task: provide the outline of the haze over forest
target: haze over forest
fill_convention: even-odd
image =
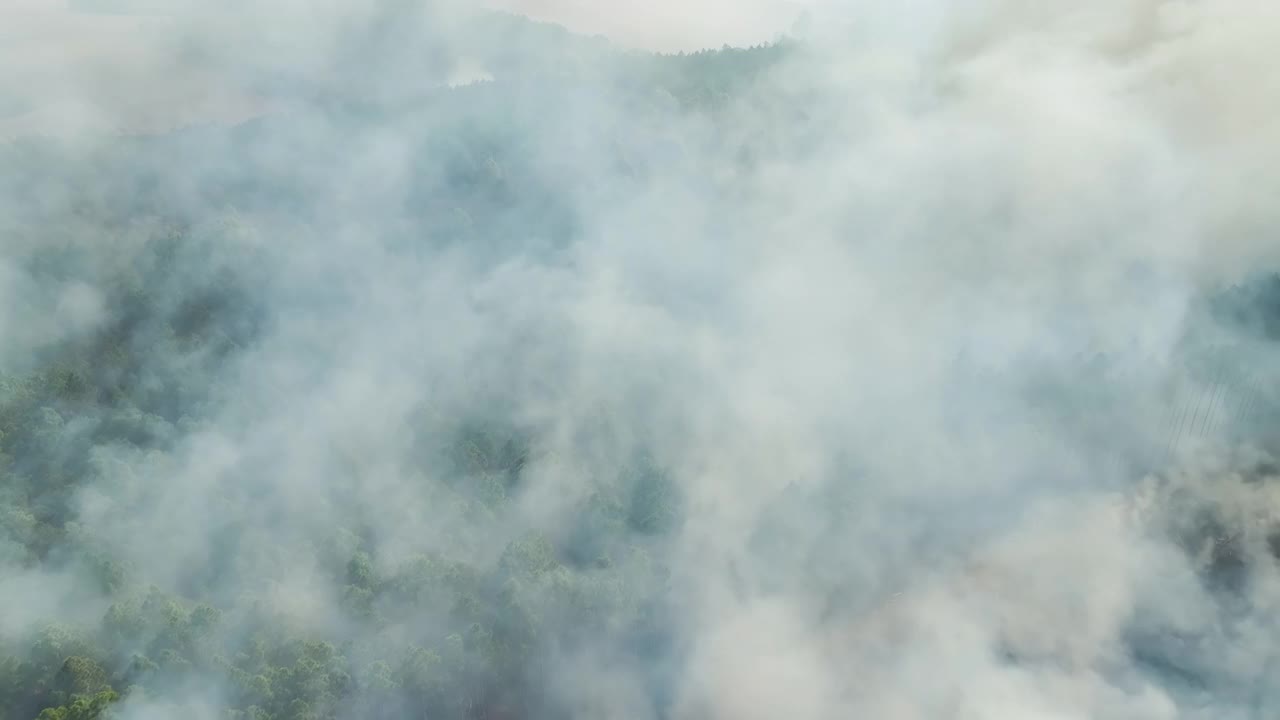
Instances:
[[[184,2],[12,0],[0,11],[0,720],[774,720],[1269,720],[1280,715],[1280,204],[1280,6],[1265,0],[970,0],[626,3],[369,0]]]

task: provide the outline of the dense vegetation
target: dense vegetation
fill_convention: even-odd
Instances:
[[[345,258],[386,255],[379,268],[421,270],[437,262],[500,283],[504,269],[527,262],[548,273],[575,261],[568,249],[597,221],[581,205],[618,203],[656,176],[688,182],[663,199],[681,203],[684,194],[748,192],[716,171],[749,168],[802,147],[816,111],[767,81],[802,48],[789,43],[665,56],[623,52],[604,42],[506,16],[491,16],[475,54],[494,80],[452,88],[435,82],[364,95],[351,89],[386,63],[362,45],[335,54],[354,84],[265,73],[254,80],[300,104],[232,128],[204,127],[83,145],[25,138],[0,149],[0,240],[9,252],[0,270],[26,279],[32,310],[58,315],[46,324],[27,318],[11,349],[0,348],[0,571],[10,575],[4,596],[21,599],[0,622],[0,720],[110,719],[125,702],[153,701],[173,717],[195,716],[189,707],[217,707],[227,720],[592,717],[597,708],[564,708],[559,659],[576,658],[588,686],[593,662],[628,665],[660,718],[669,716],[673,674],[686,648],[666,543],[689,522],[691,501],[654,438],[681,428],[614,425],[606,408],[583,434],[549,441],[561,428],[510,406],[514,387],[538,401],[547,349],[527,336],[558,331],[553,322],[530,329],[516,322],[494,342],[470,345],[461,371],[404,399],[406,421],[393,438],[332,437],[273,466],[244,441],[246,462],[205,471],[199,444],[235,430],[253,401],[269,405],[276,385],[308,382],[308,367],[288,368],[256,384],[246,380],[294,330],[293,303],[334,314],[382,288],[379,281],[344,282]],[[900,517],[860,503],[855,487],[803,489],[793,485],[777,496],[747,548],[769,572],[754,580],[768,592],[803,580],[833,606],[851,602],[857,577],[811,548],[856,546],[874,526],[908,522],[920,508],[903,502]],[[1188,556],[1207,555],[1203,580],[1222,598],[1240,594],[1249,574],[1231,509],[1194,497],[1200,523],[1174,527]],[[534,466],[548,466],[551,447],[573,449],[589,477],[564,527],[511,529]],[[1232,290],[1210,306],[1252,342],[1280,336],[1275,278]],[[197,537],[209,543],[157,569],[135,558],[165,556],[187,528],[134,525],[133,508],[160,515],[183,482],[206,482],[185,517],[208,516]],[[1088,386],[1074,369],[1035,388],[1081,432],[1102,435],[1103,382]],[[1177,666],[1154,640],[1165,628],[1133,632],[1135,663],[1165,678],[1210,677],[1211,669]],[[289,473],[287,464],[313,453],[289,496],[253,473]],[[356,248],[311,268],[306,245],[323,240]],[[714,217],[700,231],[726,238],[750,216]],[[433,541],[406,548],[387,541],[396,523]],[[301,588],[276,582],[286,566],[307,571]],[[430,517],[391,514],[400,507],[431,506]],[[311,329],[322,341],[294,353],[326,353],[324,329]],[[941,546],[957,537],[941,527],[929,540]],[[1255,464],[1246,482],[1276,474]],[[352,158],[394,156],[370,168]],[[286,501],[304,507],[284,525]],[[1280,533],[1270,533],[1270,552],[1280,558]],[[1085,378],[1106,378],[1105,358]],[[749,113],[750,128],[732,123],[734,113]],[[376,303],[352,324],[379,317]]]
[[[116,557],[76,521],[85,488],[108,478],[112,457],[164,457],[211,419],[226,375],[277,319],[262,294],[271,281],[249,245],[231,261],[220,251],[248,232],[331,221],[333,209],[315,205],[316,179],[341,170],[343,146],[330,143],[351,129],[423,123],[408,150],[416,155],[406,195],[377,208],[401,219],[379,226],[391,246],[463,247],[481,263],[498,264],[517,250],[562,245],[576,232],[562,177],[527,153],[511,128],[588,90],[621,94],[638,113],[666,112],[672,101],[698,113],[711,112],[780,56],[781,46],[669,56],[624,54],[587,42],[597,56],[606,53],[626,80],[591,78],[587,66],[529,67],[527,50],[518,61],[488,58],[498,81],[430,92],[390,106],[352,98],[314,97],[307,118],[324,126],[299,137],[290,118],[265,117],[234,128],[196,128],[164,136],[117,140],[89,151],[26,139],[4,148],[3,194],[15,209],[2,229],[25,274],[48,287],[90,286],[101,290],[109,320],[91,331],[33,341],[31,354],[9,359],[0,386],[0,549],[6,567],[73,579],[77,606],[99,610],[7,639],[0,649],[0,719],[106,718],[119,698],[217,696],[235,718],[298,720],[306,718],[521,717],[553,710],[537,658],[611,636],[657,668],[674,641],[663,608],[664,572],[648,549],[681,521],[681,499],[659,461],[637,446],[632,462],[601,479],[562,538],[535,534],[516,539],[491,559],[474,547],[504,516],[533,447],[529,431],[484,408],[421,432],[406,459],[420,466],[424,492],[471,526],[451,552],[418,553],[390,562],[377,557],[375,519],[353,515],[295,561],[314,565],[340,598],[341,616],[328,636],[257,608],[262,586],[230,598],[238,553],[250,551],[252,529],[233,522],[219,529],[205,565],[183,569],[181,587],[163,591],[148,583],[148,571]],[[559,32],[501,17],[509,32],[493,46],[520,53],[519,33]],[[249,517],[253,497],[232,492],[224,517]],[[316,488],[339,497],[360,490],[353,475],[348,486]]]

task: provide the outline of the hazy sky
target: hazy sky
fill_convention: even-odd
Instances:
[[[685,50],[701,47],[717,47],[723,44],[748,45],[764,42],[789,29],[806,7],[817,5],[821,0],[706,0],[695,4],[664,1],[624,0],[601,2],[594,0],[489,0],[488,5],[560,23],[580,32],[605,35],[620,43],[659,50]]]
[[[0,6],[0,99],[0,138],[31,133],[54,133],[84,129],[158,130],[200,121],[233,121],[257,114],[266,105],[263,99],[246,94],[225,76],[159,60],[156,55],[166,38],[174,36],[172,13],[182,2],[157,3],[150,0],[5,0]],[[489,0],[489,6],[559,23],[584,34],[603,34],[627,46],[671,51],[766,42],[792,27],[805,8],[823,0],[705,0],[696,4],[629,0],[605,3],[582,0]]]
[[[137,131],[158,130],[204,120],[233,121],[255,114],[259,102],[241,91],[226,78],[188,66],[158,61],[159,40],[173,34],[173,20],[160,15],[90,13],[73,10],[65,0],[8,0],[0,5],[0,93],[0,138],[31,133],[56,133],[80,129],[109,130],[118,128]]]

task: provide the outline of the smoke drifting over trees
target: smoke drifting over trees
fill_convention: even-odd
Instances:
[[[657,2],[641,36],[609,39],[598,26],[564,6],[504,5],[511,13],[412,0],[141,5],[20,1],[0,35],[0,663],[0,720],[403,718],[831,719],[848,717],[1144,720],[1273,718],[1280,710],[1280,512],[1276,378],[1280,333],[1280,142],[1275,62],[1280,12],[1262,0],[1007,1],[769,5],[780,25],[765,44],[669,54],[628,48],[679,46],[710,29],[765,32],[735,4]],[[86,37],[107,26],[81,59],[42,54],[33,38]],[[562,17],[582,34],[521,16]]]

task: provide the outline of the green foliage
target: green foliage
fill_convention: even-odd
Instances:
[[[625,473],[624,483],[630,486],[631,490],[627,520],[631,528],[643,534],[657,534],[669,531],[677,523],[680,512],[680,501],[677,488],[668,474],[646,457]]]
[[[94,660],[77,656],[68,657],[54,678],[53,688],[55,692],[64,693],[69,696],[76,695],[86,695],[98,692],[108,687],[106,671]]]
[[[352,511],[286,560],[312,568],[333,600],[333,629],[303,628],[269,607],[270,588],[241,586],[236,572],[252,531],[232,522],[217,530],[207,555],[162,589],[150,586],[149,568],[133,567],[80,516],[96,493],[126,499],[112,464],[119,457],[153,459],[177,483],[186,440],[220,411],[218,390],[276,321],[267,311],[272,267],[260,236],[329,222],[332,209],[314,207],[314,178],[341,179],[349,130],[395,122],[422,130],[406,140],[404,194],[377,207],[397,220],[370,250],[419,253],[465,246],[467,261],[498,268],[529,253],[571,248],[583,221],[573,195],[591,174],[565,171],[572,162],[626,165],[629,189],[642,189],[648,166],[681,158],[681,137],[658,121],[671,111],[713,115],[736,103],[787,55],[783,45],[669,56],[626,53],[553,27],[508,18],[492,20],[493,44],[481,50],[494,83],[427,93],[402,108],[342,102],[325,111],[320,141],[297,136],[293,121],[266,119],[232,129],[121,140],[87,158],[36,142],[0,147],[0,191],[15,199],[13,214],[0,219],[0,236],[17,239],[12,262],[37,282],[84,284],[102,295],[103,321],[51,339],[0,377],[0,569],[77,573],[78,589],[102,615],[47,627],[0,651],[0,716],[3,720],[108,718],[113,704],[131,692],[155,699],[193,687],[226,687],[229,717],[264,720],[349,717],[485,717],[493,708],[537,705],[541,654],[582,642],[641,633],[654,623],[646,611],[666,592],[665,577],[648,550],[680,526],[683,505],[673,471],[645,454],[602,470],[565,526],[527,533],[510,526],[543,446],[537,431],[509,414],[496,391],[462,414],[435,421],[400,459],[453,527],[427,529],[445,538],[432,546],[387,549],[378,542],[402,531],[359,505],[359,481],[316,500]],[[523,124],[544,123],[563,105],[602,97],[617,102],[621,115],[591,128],[618,157],[577,158],[573,140],[548,148],[520,133]],[[206,144],[226,150],[226,165],[174,182],[174,158],[208,156]],[[242,511],[255,500],[231,481],[221,502]],[[166,543],[168,537],[144,537],[138,543]],[[112,254],[92,251],[109,240]]]
[[[709,109],[721,108],[740,96],[754,83],[761,82],[770,69],[782,61],[795,48],[787,42],[749,48],[737,48],[726,46],[718,50],[707,49],[689,54],[683,53],[646,58],[647,82],[653,86],[661,88],[686,107]]]
[[[1280,340],[1280,274],[1270,274],[1253,278],[1250,282],[1230,288],[1214,297],[1211,303],[1211,310],[1222,320],[1246,334],[1271,340]]]
[[[118,700],[119,696],[114,691],[105,690],[90,696],[77,698],[69,704],[56,707],[47,708],[41,711],[35,720],[110,720],[114,715],[110,711],[110,706]]]

